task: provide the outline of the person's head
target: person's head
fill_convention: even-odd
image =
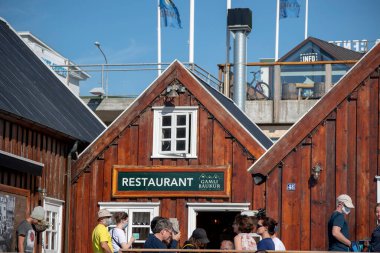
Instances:
[[[122,229],[125,229],[128,225],[128,213],[124,212],[117,212],[112,215],[114,216],[112,216],[115,221],[116,225],[118,226],[120,224],[122,225]]]
[[[270,219],[268,227],[268,232],[270,236],[273,236],[276,232],[276,226],[278,225],[277,221],[271,218],[268,219]]]
[[[106,209],[100,209],[98,212],[98,223],[100,223],[106,226],[108,226],[112,224],[112,217],[111,219],[112,214]]]
[[[380,203],[378,203],[375,207],[375,213],[378,223],[380,223]]]
[[[156,225],[158,220],[161,220],[166,218],[159,216],[157,216],[153,218],[150,224],[151,230],[153,231]]]
[[[246,215],[242,215],[238,214],[235,218],[233,225],[233,228],[235,233],[248,233],[252,232],[253,226],[252,219]]]
[[[257,228],[257,234],[261,235],[263,238],[267,238],[270,237],[269,231],[274,231],[276,224],[277,224],[275,220],[269,217],[266,217],[258,221]]]
[[[336,202],[337,207],[336,210],[343,213],[347,215],[349,214],[352,208],[354,208],[353,202],[352,201],[350,197],[346,194],[342,194],[337,197]]]
[[[45,211],[43,207],[41,206],[36,206],[33,210],[30,216],[32,225],[33,224],[37,224],[44,220],[45,218]]]
[[[224,240],[221,242],[220,249],[223,250],[234,250],[234,243],[230,240]]]
[[[210,241],[209,240],[206,233],[205,229],[201,228],[196,228],[193,232],[190,238],[189,237],[189,242],[195,246],[197,248],[205,248]]]
[[[171,237],[173,232],[172,223],[167,219],[162,219],[158,220],[153,230],[152,230],[156,237],[162,241],[166,241],[170,240]]]

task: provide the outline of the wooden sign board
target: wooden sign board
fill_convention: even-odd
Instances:
[[[130,197],[218,197],[226,198],[230,196],[231,186],[231,170],[230,166],[185,166],[181,167],[173,166],[129,166],[113,165],[112,180],[112,196],[125,198]]]

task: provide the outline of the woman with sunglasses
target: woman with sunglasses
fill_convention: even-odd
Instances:
[[[257,249],[258,251],[265,250],[275,250],[275,246],[270,234],[269,234],[268,230],[273,231],[274,231],[275,225],[276,223],[273,218],[267,217],[264,218],[259,220],[257,226],[257,232],[262,238],[262,240],[258,242]]]

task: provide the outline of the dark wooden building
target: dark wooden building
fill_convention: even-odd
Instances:
[[[113,212],[126,210],[129,214],[129,225],[126,231],[128,237],[132,235],[138,239],[133,247],[140,247],[150,231],[149,225],[151,218],[158,216],[177,218],[182,236],[182,244],[196,226],[205,228],[217,248],[223,229],[230,230],[235,215],[243,210],[248,210],[263,206],[263,186],[254,186],[252,177],[246,169],[271,146],[272,142],[262,132],[232,101],[207,84],[176,60],[167,70],[144,91],[81,155],[73,166],[71,223],[70,252],[91,252],[91,233],[97,222],[97,211],[101,208],[106,208]]]
[[[0,19],[0,184],[0,218],[1,222],[0,237],[0,252],[15,251],[15,230],[18,225],[36,205],[43,205],[46,211],[46,218],[52,226],[42,235],[44,239],[46,252],[61,252],[64,241],[65,217],[66,199],[66,186],[70,170],[69,152],[74,147],[78,147],[75,151],[79,152],[96,138],[105,128],[103,124],[56,76],[29,48],[11,27],[5,21]],[[39,248],[42,240],[38,240]]]
[[[368,238],[376,225],[374,210],[376,203],[380,202],[377,193],[380,189],[375,179],[379,174],[379,144],[380,140],[379,113],[379,88],[380,44],[371,50],[307,113],[248,170],[254,175],[255,182],[263,186],[263,192],[265,196],[265,205],[268,214],[279,221],[281,238],[289,250],[327,250],[328,245],[327,228],[327,222],[336,205],[336,196],[346,193],[352,197],[355,207],[348,216],[350,240],[358,240]]]

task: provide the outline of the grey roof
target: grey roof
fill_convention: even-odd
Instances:
[[[197,79],[225,108],[230,114],[234,116],[253,137],[257,139],[261,144],[264,148],[269,149],[273,144],[272,140],[264,134],[262,130],[253,122],[250,120],[244,112],[240,110],[234,102],[215,89],[209,85],[194,73],[191,72]]]
[[[309,42],[311,42],[315,44],[320,48],[330,55],[335,60],[357,60],[361,59],[364,54],[365,53],[360,53],[328,42],[323,40],[312,37],[309,37],[303,41],[278,60],[280,62],[284,61],[302,47]]]
[[[29,120],[39,125],[62,133],[80,141],[91,142],[105,129],[104,125],[88,107],[66,87],[42,61],[36,56],[16,33],[4,20],[0,19],[0,107],[0,111]]]

